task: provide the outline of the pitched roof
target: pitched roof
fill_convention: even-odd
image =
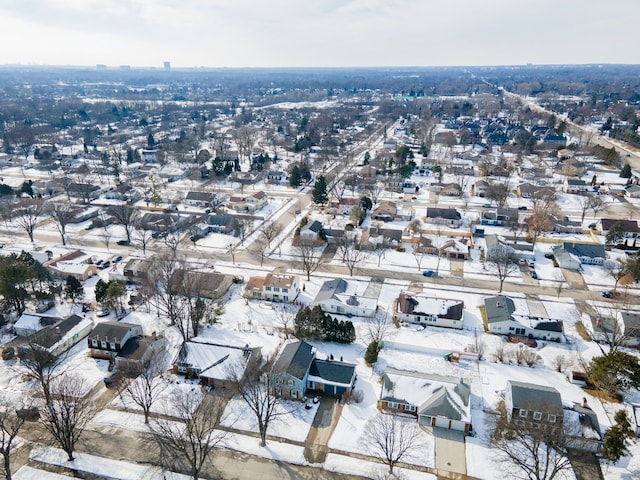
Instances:
[[[601,220],[602,230],[606,231],[610,230],[613,225],[619,222],[624,232],[632,233],[636,232],[640,232],[637,220],[630,220],[602,218]]]
[[[512,320],[512,314],[517,310],[512,299],[503,295],[494,296],[483,299],[488,323],[494,323]]]
[[[606,257],[605,250],[605,246],[601,244],[588,244],[569,242],[563,242],[563,249],[567,252],[575,255],[579,257],[583,257],[598,258],[596,257],[604,258]]]
[[[422,294],[417,294],[410,292],[401,292],[398,298],[398,310],[405,314],[424,315],[422,316],[434,315],[440,318],[459,320],[463,317],[464,302],[460,300],[444,299],[440,299]]]
[[[311,365],[309,373],[310,377],[317,377],[328,382],[346,385],[350,385],[355,375],[355,364],[340,362],[333,360],[326,360],[314,359]]]
[[[541,408],[550,411],[557,411],[562,412],[563,408],[560,393],[553,387],[528,383],[511,380],[507,380],[507,390],[511,390],[511,396],[514,408],[523,408],[529,410],[535,410],[540,411]]]
[[[303,341],[290,343],[285,346],[273,367],[272,373],[285,373],[302,380],[308,371],[315,356],[313,347],[309,344]]]
[[[461,220],[461,215],[457,210],[453,208],[445,208],[427,207],[427,215],[426,213],[427,218],[442,218],[452,220]]]
[[[109,341],[120,342],[132,328],[138,327],[137,325],[133,324],[115,321],[107,321],[97,324],[96,327],[89,333],[89,338]]]

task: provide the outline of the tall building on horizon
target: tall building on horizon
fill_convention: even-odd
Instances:
[[[169,61],[165,61],[163,65],[164,65],[164,70],[170,70],[171,68],[171,63]]]

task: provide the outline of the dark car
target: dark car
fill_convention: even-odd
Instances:
[[[536,272],[535,271],[531,271],[531,277],[534,279],[538,279],[538,276]]]
[[[98,267],[103,270],[109,268],[111,266],[111,262],[109,261],[107,261],[103,263]]]
[[[526,206],[520,206],[519,205],[518,210],[526,210],[529,208]]]
[[[435,276],[436,272],[432,270],[426,270],[422,272],[422,275],[426,277],[431,277]]]
[[[120,246],[128,246],[130,245],[130,241],[126,240],[120,240],[115,243]]]
[[[190,240],[195,243],[196,242],[201,239],[205,237],[204,236],[200,234],[195,234],[190,237]]]
[[[119,262],[123,260],[123,257],[121,256],[117,256],[114,260],[115,263]]]
[[[610,290],[608,291],[604,291],[602,292],[602,296],[605,298],[616,298],[620,296],[620,293],[614,290]]]

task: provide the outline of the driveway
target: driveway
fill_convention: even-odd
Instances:
[[[340,417],[343,407],[343,405],[333,398],[322,398],[306,440],[304,453],[305,459],[311,463],[324,463],[329,450],[328,443]]]
[[[466,459],[465,436],[463,432],[436,427],[433,427],[433,434],[435,438],[435,452],[436,466],[437,470],[453,472],[466,475]]]

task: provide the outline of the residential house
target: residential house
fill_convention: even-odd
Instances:
[[[551,130],[541,139],[543,143],[549,146],[566,146],[567,140],[565,136],[557,134],[555,131]]]
[[[449,183],[442,185],[440,192],[442,195],[449,196],[459,197],[462,193],[462,187],[457,183]]]
[[[396,305],[396,316],[398,321],[433,326],[462,329],[463,325],[463,320],[464,302],[461,300],[455,300],[432,297],[426,294],[405,291],[400,293]]]
[[[640,228],[637,220],[624,220],[618,219],[602,218],[599,223],[602,234],[606,236],[608,232],[614,224],[619,223],[622,229],[623,235],[625,239],[633,239],[640,238]]]
[[[593,326],[593,339],[599,342],[614,343],[628,347],[636,347],[640,345],[640,313],[625,310],[620,312],[620,316],[599,316],[592,320]]]
[[[361,233],[359,243],[361,249],[365,250],[369,250],[380,244],[389,246],[399,245],[402,240],[402,235],[403,229],[383,228],[377,225],[373,225],[360,231]]]
[[[351,316],[373,317],[377,310],[377,298],[372,298],[357,294],[354,282],[350,283],[343,279],[334,279],[323,283],[312,303],[313,306],[319,305],[325,313],[330,313]]]
[[[532,384],[508,379],[505,394],[505,408],[509,421],[514,421],[517,425],[535,428],[562,428],[564,411],[560,394],[554,387]]]
[[[472,192],[476,196],[484,198],[486,194],[487,188],[489,187],[489,183],[487,181],[483,180],[479,180],[474,184]]]
[[[279,184],[285,181],[286,181],[287,177],[286,172],[277,170],[269,170],[266,175],[267,183],[274,184]]]
[[[625,187],[626,195],[631,198],[640,198],[640,185],[636,185],[635,184],[631,185],[628,185]]]
[[[230,198],[227,204],[228,208],[237,212],[247,212],[252,213],[264,207],[268,201],[268,195],[263,191],[259,191],[247,196],[239,196],[235,195]]]
[[[123,269],[123,273],[127,281],[130,281],[137,284],[142,284],[147,282],[151,279],[156,277],[158,273],[159,265],[151,259],[132,258],[128,260]]]
[[[246,370],[260,361],[261,357],[261,348],[247,345],[242,347],[196,341],[192,340],[183,343],[172,363],[173,373],[186,376],[199,378],[201,384],[214,388],[225,388],[232,385],[236,376],[244,376]]]
[[[184,201],[185,205],[193,207],[202,208],[210,208],[212,204],[213,194],[208,192],[189,191],[185,197]]]
[[[298,277],[294,275],[286,274],[269,273],[265,276],[256,276],[249,279],[245,288],[245,296],[254,299],[279,302],[293,302],[299,294],[300,290]]]
[[[129,340],[135,337],[142,335],[142,327],[139,325],[115,321],[105,321],[107,322],[98,323],[88,335],[89,356],[95,358],[107,359],[115,362],[115,358]]]
[[[390,221],[396,220],[395,219],[398,208],[396,202],[386,201],[382,201],[379,205],[371,214],[371,217],[373,220]]]
[[[625,310],[621,312],[621,319],[624,326],[624,334],[625,338],[623,343],[627,346],[632,347],[640,346],[640,312],[628,311]]]
[[[534,198],[541,199],[552,198],[557,194],[554,188],[546,186],[539,186],[533,185],[529,183],[523,183],[518,185],[516,190],[519,196],[523,198]]]
[[[574,403],[572,407],[565,406],[563,414],[563,428],[567,447],[569,448],[596,453],[601,449],[603,442],[603,436],[598,418],[596,414],[587,403],[586,398],[583,398],[583,404]]]
[[[461,227],[462,219],[460,213],[456,209],[450,208],[445,208],[427,207],[426,217],[428,223],[443,224],[455,228]]]
[[[524,301],[524,306],[521,301],[517,306],[512,298],[502,295],[484,298],[484,305],[489,333],[508,335],[514,335],[544,340],[561,341],[563,337],[563,325],[562,320],[550,318],[543,304],[538,301]]]
[[[318,240],[320,231],[323,230],[322,223],[317,220],[313,220],[315,221],[308,222],[305,226],[301,228],[300,233],[300,237],[302,241],[310,242],[314,242]]]
[[[72,347],[86,337],[93,327],[92,320],[73,314],[65,318],[39,316],[27,313],[22,315],[19,320],[23,320],[16,330],[16,334],[27,337],[27,341],[20,347],[20,351],[36,346],[45,350],[55,356],[58,356]],[[32,323],[33,330],[28,330],[29,324],[26,320],[25,315],[33,317],[29,319]]]
[[[167,344],[166,338],[153,332],[151,336],[136,336],[128,340],[120,350],[115,358],[115,365],[120,371],[138,372],[148,366],[154,357],[165,351]]]
[[[601,244],[593,244],[570,242],[565,242],[561,245],[556,245],[552,247],[554,257],[560,268],[564,268],[572,270],[578,270],[582,264],[598,265],[602,265],[606,259],[605,246]]]
[[[283,398],[305,400],[307,393],[325,395],[335,397],[340,397],[353,389],[356,379],[355,365],[348,363],[329,359],[325,360],[316,359],[315,349],[308,343],[301,341],[287,344],[276,361],[270,374],[270,388],[272,393]]]
[[[440,246],[439,250],[439,254],[445,258],[463,260],[467,260],[469,257],[469,250],[468,239],[464,238],[459,240],[457,239],[450,239],[446,241]]]
[[[185,295],[195,295],[212,300],[220,299],[228,290],[233,282],[233,275],[224,274],[211,271],[203,271],[176,269],[171,278],[171,283],[178,292],[184,291]]]
[[[96,266],[92,263],[92,256],[80,250],[72,250],[49,260],[43,264],[46,269],[55,274],[63,278],[71,275],[81,281],[84,281],[97,274],[98,270]]]
[[[470,386],[457,378],[388,368],[383,373],[381,390],[378,406],[381,410],[410,415],[417,417],[420,425],[443,428],[460,431],[467,433],[471,432]]]
[[[584,194],[591,189],[591,186],[583,180],[579,179],[565,179],[562,190],[566,193],[573,194]]]
[[[44,328],[55,324],[62,320],[62,318],[35,312],[25,311],[21,315],[16,321],[13,326],[14,333],[18,336],[28,336]]]

